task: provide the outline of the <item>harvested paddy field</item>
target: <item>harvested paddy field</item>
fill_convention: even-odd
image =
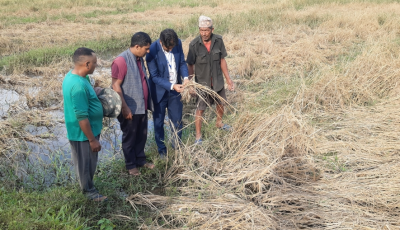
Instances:
[[[396,1],[329,1],[298,0],[286,1],[229,0],[225,1],[141,1],[95,0],[63,2],[58,0],[8,1],[0,2],[0,170],[0,229],[87,229],[91,228],[142,229],[400,229],[400,176],[399,172],[400,88],[398,84],[400,65],[400,4]],[[148,32],[154,41],[164,28],[173,28],[182,40],[185,53],[191,40],[198,34],[197,20],[200,15],[206,15],[214,19],[215,33],[223,36],[228,55],[226,59],[230,74],[237,87],[234,92],[228,92],[228,101],[233,107],[224,118],[234,129],[228,133],[214,129],[215,115],[212,109],[206,112],[202,146],[194,146],[193,101],[185,104],[183,139],[186,145],[176,151],[169,149],[168,162],[159,161],[152,131],[145,149],[149,159],[156,164],[156,170],[142,171],[142,176],[135,178],[128,177],[120,147],[121,137],[118,121],[105,119],[102,140],[103,149],[95,179],[96,186],[111,200],[102,206],[88,202],[79,191],[71,165],[69,144],[65,136],[61,87],[63,77],[72,66],[71,56],[76,47],[85,46],[98,52],[99,65],[93,76],[104,86],[110,85],[110,65],[114,57],[129,46],[130,35],[138,31]]]

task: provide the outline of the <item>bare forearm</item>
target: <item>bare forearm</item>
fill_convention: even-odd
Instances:
[[[118,93],[121,99],[122,107],[127,107],[126,100],[125,102],[124,97],[122,91],[121,86],[114,81],[114,80],[113,78],[112,86],[113,90]]]
[[[91,150],[94,152],[99,152],[101,149],[101,145],[97,139],[95,137],[92,131],[89,120],[88,119],[84,119],[84,120],[79,121],[79,125],[81,129],[87,138],[89,142]]]
[[[79,125],[81,129],[87,138],[90,142],[94,140],[95,138],[91,128],[90,123],[88,119],[84,119],[84,120],[79,121]]]
[[[193,79],[192,78],[194,74],[194,65],[188,65],[188,69],[189,79]]]
[[[231,80],[228,70],[227,63],[225,59],[221,59],[221,69],[227,81],[230,81]]]
[[[228,89],[232,91],[236,88],[235,87],[234,84],[229,75],[227,64],[225,59],[221,59],[221,69],[226,79],[227,85],[228,83]]]

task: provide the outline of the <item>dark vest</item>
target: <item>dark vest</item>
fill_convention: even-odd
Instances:
[[[127,72],[121,86],[125,101],[128,106],[133,114],[145,114],[145,104],[143,90],[140,73],[138,66],[136,62],[136,56],[131,53],[130,48],[121,53],[118,57],[124,57],[127,67]],[[146,70],[144,65],[143,58],[140,58],[143,71],[145,75],[148,88],[148,97],[147,106],[148,110],[153,111],[153,107]]]

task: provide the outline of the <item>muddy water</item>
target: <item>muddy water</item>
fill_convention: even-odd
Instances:
[[[66,131],[65,124],[61,122],[57,122],[55,126],[50,127],[40,126],[39,127],[28,125],[25,127],[25,131],[29,132],[42,140],[42,143],[27,142],[25,147],[27,152],[25,157],[14,158],[13,164],[18,165],[17,176],[25,185],[35,189],[41,186],[50,186],[54,184],[60,185],[75,179],[75,175],[71,157],[71,151],[69,142]],[[114,159],[114,157],[122,158],[121,145],[122,132],[120,129],[119,122],[115,119],[105,118],[103,122],[104,126],[100,139],[102,149],[99,153],[99,161],[109,161]],[[153,128],[153,121],[149,119],[148,128],[148,140],[154,139]],[[50,113],[55,120],[62,120],[64,115],[62,111],[55,111]]]
[[[10,153],[7,160],[7,164],[11,164],[14,169],[18,179],[31,188],[38,188],[43,185],[50,186],[54,184],[62,184],[74,178],[74,171],[71,160],[71,151],[64,122],[64,112],[62,110],[48,112],[55,124],[49,127],[43,126],[36,126],[28,124],[24,127],[25,131],[35,136],[41,142],[27,142],[21,143],[20,149],[15,151],[23,154],[18,154]],[[103,123],[103,129],[100,140],[103,149],[99,153],[99,161],[109,161],[116,157],[122,157],[121,150],[121,140],[122,134],[117,119],[104,118]],[[7,119],[8,112],[11,107],[16,106],[20,108],[26,108],[25,96],[19,94],[12,90],[4,89],[0,88],[0,119]],[[94,77],[111,75],[110,68],[99,68],[93,75]],[[153,126],[153,121],[149,118],[148,127],[148,144],[154,140]],[[30,89],[30,91],[38,92],[38,89]]]
[[[64,153],[66,158],[70,158],[70,151],[69,142],[66,137],[67,135],[65,125],[64,123],[56,122],[56,125],[52,127],[26,125],[25,130],[26,131],[42,140],[43,144],[32,143],[28,142],[29,149],[28,151],[34,155],[38,155],[43,161],[47,161],[49,154],[54,151],[58,151]],[[120,152],[120,143],[122,132],[120,131],[119,122],[115,119],[104,118],[104,123],[103,121],[104,128],[100,140],[102,147],[101,155],[112,155]],[[15,106],[19,106],[25,109],[25,97],[12,90],[4,89],[0,88],[0,119],[5,119],[10,107]],[[111,71],[110,67],[101,67],[96,69],[92,76],[96,78],[100,76],[106,77],[111,75]],[[50,114],[53,120],[60,121],[64,120],[64,115],[63,111],[51,111]],[[149,118],[148,126],[149,136],[148,138],[153,138],[153,121]],[[29,88],[30,95],[38,92],[41,89]],[[113,57],[117,51],[114,51],[109,53],[106,60]],[[63,78],[64,74],[59,76]]]
[[[8,110],[9,110],[10,106],[14,105],[19,101],[20,97],[20,95],[14,91],[0,88],[0,118],[4,117],[6,115]]]

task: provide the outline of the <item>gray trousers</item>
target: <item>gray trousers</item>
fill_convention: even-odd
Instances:
[[[98,190],[94,187],[93,179],[97,165],[98,157],[98,152],[92,152],[89,141],[69,141],[71,146],[72,154],[72,158],[77,178],[79,182],[81,188],[86,196],[91,199],[96,198],[98,194]],[[97,136],[96,139],[99,140],[99,136]]]

